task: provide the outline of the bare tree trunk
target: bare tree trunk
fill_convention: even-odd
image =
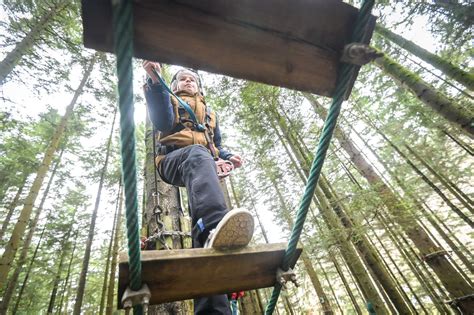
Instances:
[[[350,236],[352,242],[358,250],[360,254],[366,262],[370,269],[385,291],[398,312],[402,314],[408,314],[412,313],[411,304],[402,295],[400,291],[395,284],[393,278],[390,277],[388,269],[382,264],[381,258],[375,253],[375,249],[371,246],[368,238],[361,233],[351,233]],[[325,195],[330,200],[337,215],[347,230],[356,230],[357,228],[347,214],[347,211],[342,203],[337,201],[340,199],[330,187],[329,183],[325,177],[321,176],[319,184]]]
[[[24,55],[28,53],[35,44],[41,34],[46,29],[56,16],[60,14],[68,5],[68,1],[60,1],[44,12],[46,13],[37,20],[37,17],[33,17],[31,22],[32,26],[31,28],[24,38],[16,44],[15,48],[6,55],[4,59],[0,63],[0,86],[6,78],[18,63]]]
[[[18,311],[19,304],[21,301],[22,295],[28,281],[29,275],[32,269],[32,267],[34,263],[39,249],[46,229],[46,225],[45,225],[42,230],[40,234],[40,238],[39,239],[36,247],[27,270],[21,287],[19,292],[18,295],[12,314],[17,314],[17,309]]]
[[[73,110],[78,98],[82,93],[85,85],[89,78],[96,60],[97,55],[95,55],[85,70],[84,75],[78,87],[75,92],[72,100],[66,109],[66,111],[55,131],[50,143],[46,151],[42,162],[39,168],[29,193],[25,200],[23,208],[13,230],[11,237],[0,260],[0,288],[4,286],[9,272],[25,231],[28,220],[29,221],[34,203],[37,197],[45,176],[50,166],[52,160],[60,142],[69,119],[72,116]]]
[[[394,220],[396,220],[420,252],[422,258],[431,267],[450,294],[453,299],[469,296],[472,292],[472,288],[456,270],[445,256],[446,252],[441,248],[437,246],[422,227],[416,222],[405,216],[410,212],[404,204],[380,177],[374,170],[372,166],[366,161],[361,153],[352,143],[349,138],[343,133],[341,129],[336,128],[334,135],[349,155],[360,174],[365,177],[373,189],[378,192],[381,198],[392,215]],[[474,299],[469,298],[458,301],[460,308],[466,312],[470,309],[474,309]],[[321,107],[312,96],[307,97],[317,113],[322,114]],[[391,143],[383,133],[379,134],[389,143]],[[370,125],[378,131],[378,129],[372,124]],[[325,117],[323,113],[322,117]]]
[[[394,33],[379,24],[377,24],[375,29],[377,33],[389,40],[436,68],[442,71],[446,75],[462,84],[470,90],[474,90],[474,75],[467,72],[454,65],[450,62],[436,55],[431,53],[425,49],[406,39],[401,36]]]
[[[474,137],[474,117],[468,108],[465,108],[456,104],[445,96],[437,91],[431,86],[416,75],[393,60],[385,56],[376,59],[375,64],[394,79],[411,92],[426,105],[449,121],[454,126],[465,132],[469,137]]]
[[[423,166],[427,168],[435,177],[437,179],[449,190],[469,211],[474,214],[474,210],[472,206],[473,204],[472,200],[460,189],[452,182],[446,177],[441,174],[435,170],[417,153],[409,146],[405,144],[405,146],[410,153],[419,161],[421,162]]]
[[[24,243],[15,269],[13,273],[9,279],[0,307],[0,315],[6,314],[9,307],[10,302],[18,281],[19,276],[27,259],[28,253],[29,248],[40,217],[42,213],[44,204],[48,196],[50,189],[55,177],[56,172],[61,162],[61,159],[64,151],[63,147],[52,171],[46,188],[43,195],[42,199],[34,217],[29,226],[29,230]]]
[[[451,201],[424,173],[408,158],[406,154],[401,151],[395,144],[386,137],[383,133],[379,132],[379,133],[400,156],[404,159],[421,178],[424,182],[434,190],[456,214],[472,228],[474,228],[474,222],[455,205]]]
[[[53,284],[53,288],[51,294],[49,303],[47,311],[47,314],[53,314],[54,308],[57,292],[61,279],[61,275],[63,267],[64,260],[67,254],[67,249],[74,222],[74,218],[77,211],[77,207],[74,213],[73,217],[67,232],[65,234],[61,243],[61,251],[60,258],[57,269]]]
[[[117,219],[114,227],[115,233],[113,244],[111,264],[107,294],[107,301],[105,315],[112,315],[114,300],[114,291],[115,283],[118,252],[120,240],[121,228],[122,220],[123,198],[123,187],[121,181],[120,184],[117,199],[118,197],[118,208]]]
[[[371,147],[367,142],[356,130],[352,129],[352,132],[357,135],[359,139],[363,141],[366,146],[377,159],[377,160],[397,183],[407,196],[411,198],[416,208],[421,210],[425,217],[436,230],[447,244],[451,247],[456,254],[471,272],[474,272],[473,266],[469,259],[463,253],[471,253],[464,245],[450,230],[438,216],[435,212],[433,212],[427,204],[422,201],[409,190],[401,179],[390,168]],[[442,229],[440,225],[442,225],[447,232]],[[454,244],[454,239],[458,245]],[[472,260],[473,256],[469,255]],[[450,235],[446,234],[450,232]]]
[[[104,164],[102,168],[99,183],[95,204],[91,217],[91,222],[89,228],[88,238],[87,238],[85,250],[82,267],[77,290],[76,295],[74,308],[73,315],[80,315],[83,299],[85,288],[90,257],[94,235],[96,222],[97,217],[100,203],[102,190],[106,174],[110,156],[111,152],[111,148],[117,110],[116,108],[115,111],[111,128],[107,144],[106,154]]]
[[[103,314],[104,313],[105,301],[107,294],[107,287],[109,274],[109,270],[112,258],[111,257],[112,250],[114,237],[115,235],[115,228],[118,217],[118,212],[119,204],[118,206],[119,198],[117,198],[116,210],[115,211],[113,223],[111,231],[110,241],[109,242],[106,258],[106,264],[104,272],[104,277],[102,289],[101,294],[100,306],[99,310],[99,314]],[[120,191],[120,186],[119,189]]]
[[[26,178],[25,178],[20,186],[17,191],[12,201],[8,207],[8,211],[6,216],[2,224],[2,226],[0,232],[0,241],[2,241],[4,234],[5,233],[10,222],[10,220],[18,203],[20,197],[25,186],[26,182]]]
[[[64,281],[62,293],[60,302],[58,306],[59,310],[59,313],[62,314],[61,310],[64,308],[64,313],[68,313],[67,312],[68,301],[67,300],[69,296],[70,287],[68,286],[71,275],[72,265],[77,245],[78,236],[79,234],[79,230],[77,230],[73,236],[74,242],[70,257],[66,274],[66,277]],[[66,303],[63,305],[64,298],[66,298]]]
[[[382,216],[383,215],[378,214],[379,221],[387,232],[387,234],[392,242],[394,243],[415,276],[420,284],[428,294],[437,310],[442,314],[449,313],[449,309],[445,306],[443,301],[436,291],[430,283],[417,264],[417,260],[412,256],[410,254],[408,250],[406,245],[401,242],[398,235],[395,235],[396,228],[391,228],[388,223],[389,220]]]
[[[397,262],[393,258],[391,253],[387,249],[387,248],[377,234],[367,218],[366,219],[366,223],[372,230],[375,238],[382,248],[386,256],[390,261],[393,267],[404,282],[404,285],[406,285],[411,293],[422,309],[426,313],[424,314],[429,314],[428,310],[424,306],[423,302],[413,288],[407,278],[404,274],[400,269]],[[387,268],[392,274],[393,278],[397,283],[400,288],[402,288],[402,284],[397,280],[397,276],[392,272],[387,263],[386,262]],[[405,296],[408,301],[410,299],[405,291],[401,290]],[[374,243],[371,241],[374,247],[376,247]],[[417,313],[416,308],[414,313]],[[380,254],[381,258],[383,256]],[[370,237],[369,240],[370,242]],[[413,304],[412,305],[414,308]]]

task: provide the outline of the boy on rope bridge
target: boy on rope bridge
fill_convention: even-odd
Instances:
[[[192,221],[192,236],[194,248],[207,247],[219,250],[240,248],[248,245],[253,235],[254,223],[252,215],[246,210],[237,209],[229,211],[226,206],[224,195],[219,184],[219,175],[225,176],[233,167],[237,168],[242,165],[242,158],[223,149],[221,143],[221,136],[216,114],[206,105],[199,76],[196,72],[186,69],[178,71],[174,76],[171,83],[171,90],[177,97],[170,95],[160,76],[161,72],[160,63],[144,60],[143,65],[148,77],[145,87],[145,95],[151,120],[157,130],[161,131],[160,147],[155,160],[158,172],[165,182],[178,186],[185,186],[187,190]],[[194,299],[195,314],[231,314],[228,297],[224,294],[210,297]]]

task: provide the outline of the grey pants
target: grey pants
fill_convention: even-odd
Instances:
[[[192,230],[193,246],[195,248],[203,247],[210,231],[215,227],[228,211],[225,202],[224,196],[220,186],[215,163],[211,155],[203,145],[191,145],[168,153],[160,163],[159,173],[163,180],[168,183],[177,186],[184,186],[187,190],[193,228]],[[226,295],[218,295],[216,296],[194,299],[194,308],[195,314],[205,315],[231,314],[229,303]]]

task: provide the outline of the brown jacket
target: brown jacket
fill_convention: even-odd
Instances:
[[[161,136],[160,143],[164,145],[174,145],[178,147],[183,147],[194,144],[200,144],[209,149],[209,145],[204,132],[194,130],[192,121],[180,122],[180,119],[190,120],[189,114],[187,112],[184,108],[180,108],[177,99],[172,96],[171,101],[173,107],[175,119],[172,130],[168,132],[164,132]],[[209,134],[209,139],[211,139],[211,144],[217,154],[219,153],[213,141],[214,131],[216,127],[216,114],[211,110],[209,120],[206,119],[207,107],[203,96],[198,93],[194,95],[184,92],[178,92],[177,95],[185,102],[189,105],[195,114],[197,121],[204,126],[205,126]],[[156,157],[156,164],[158,164],[164,156],[162,155]],[[184,129],[177,131],[179,125],[183,126]]]

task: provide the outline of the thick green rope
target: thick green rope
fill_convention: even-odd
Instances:
[[[117,58],[117,68],[119,97],[121,150],[122,160],[122,173],[125,193],[126,219],[128,243],[130,286],[131,290],[138,290],[142,287],[141,270],[141,259],[139,233],[136,161],[133,92],[133,73],[132,68],[133,46],[133,29],[132,0],[119,0],[117,1],[112,1],[113,5],[114,19],[114,37],[115,51]]]
[[[304,194],[297,212],[297,215],[281,268],[288,271],[289,266],[295,255],[296,249],[304,224],[312,198],[314,194],[321,171],[332,136],[341,108],[347,90],[353,73],[359,67],[349,64],[342,64],[340,70],[332,103],[322,131],[314,159],[311,168]],[[365,29],[370,18],[370,13],[374,4],[374,0],[366,0],[362,4],[355,26],[352,36],[352,42],[362,42]],[[278,282],[274,287],[271,298],[266,307],[266,315],[272,315],[276,306],[282,285]]]

